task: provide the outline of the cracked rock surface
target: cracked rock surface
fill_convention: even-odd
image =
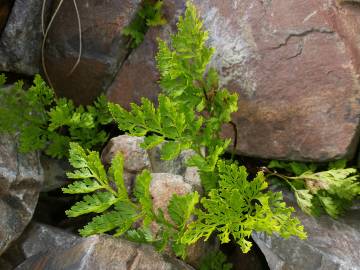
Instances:
[[[209,44],[217,49],[211,64],[219,69],[222,85],[239,94],[239,111],[233,115],[233,120],[238,126],[238,141],[237,150],[239,154],[264,158],[310,161],[322,161],[337,158],[354,156],[358,141],[360,84],[359,80],[360,72],[360,5],[339,5],[336,0],[319,1],[315,0],[304,1],[290,0],[286,1],[248,0],[220,1],[212,0],[208,1],[194,0],[195,4],[204,21],[205,28],[209,31]],[[143,43],[130,54],[109,89],[108,96],[111,100],[127,107],[130,102],[139,102],[143,95],[155,101],[160,89],[156,83],[159,77],[155,67],[154,58],[157,51],[156,36],[168,39],[169,33],[175,30],[176,17],[184,11],[185,0],[164,1],[165,11],[169,24],[149,30]],[[225,132],[230,138],[234,135],[230,128]]]
[[[43,182],[43,172],[38,155],[35,153],[23,155],[17,152],[17,145],[13,138],[9,136],[1,135],[0,138],[0,222],[0,255],[8,248],[11,243],[19,237],[32,218],[39,194],[41,186]]]

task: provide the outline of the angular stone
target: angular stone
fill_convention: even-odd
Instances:
[[[1,35],[0,42],[0,70],[13,72],[30,75],[33,75],[40,72],[42,35],[41,20],[42,0],[15,0],[5,27]],[[48,9],[48,4],[45,9],[45,14]]]
[[[117,137],[112,138],[105,147],[101,155],[102,162],[107,165],[110,165],[112,160],[117,153],[121,152],[124,157],[124,170],[125,170],[131,173],[136,173],[140,172],[144,169],[150,169],[150,162],[149,157],[147,151],[141,148],[140,145],[145,139],[142,137],[137,137],[125,135],[122,135]]]
[[[32,222],[26,229],[23,234],[19,237],[3,255],[2,258],[10,264],[16,266],[20,264],[27,259],[35,255],[42,253],[47,252],[56,248],[60,248],[65,249],[69,248],[75,244],[77,240],[81,239],[81,237],[67,232],[58,228],[44,224],[35,222]],[[0,265],[0,269],[2,269],[1,264]],[[10,269],[14,269],[14,267]]]
[[[8,17],[12,7],[14,0],[4,0],[1,2],[0,11],[0,35],[3,29],[6,24]]]
[[[320,161],[353,156],[358,142],[360,84],[359,79],[360,71],[359,56],[360,52],[359,39],[360,24],[358,24],[360,8],[356,5],[348,5],[338,6],[335,0],[325,2],[315,0],[305,1],[254,1],[250,0],[222,1],[211,0],[206,1],[194,0],[196,6],[210,35],[209,43],[217,49],[212,63],[220,72],[222,85],[239,94],[239,111],[232,117],[238,128],[238,139],[237,152],[244,155],[265,158],[313,161]],[[156,36],[167,37],[169,32],[174,29],[174,18],[170,25],[153,29],[148,32],[142,45],[131,54],[109,89],[108,98],[125,106],[132,101],[138,102],[141,96],[146,96],[154,100],[159,90],[156,82],[159,76],[155,69],[154,58],[157,49]],[[165,1],[166,11],[170,16],[182,14],[185,0]],[[228,129],[226,134],[232,138],[233,131]],[[141,79],[137,79],[140,69]]]
[[[6,250],[11,243],[19,237],[31,219],[35,208],[43,180],[43,171],[37,153],[23,155],[17,152],[17,145],[13,138],[9,136],[1,135],[0,138],[0,222],[0,255]]]
[[[308,235],[308,239],[304,240],[299,240],[298,238],[292,237],[287,240],[283,239],[276,235],[268,236],[261,233],[253,233],[253,238],[264,254],[271,270],[306,270],[310,269],[329,270],[355,270],[360,269],[360,255],[359,251],[360,235],[360,205],[359,203],[343,217],[335,220],[327,216],[322,216],[318,218],[309,216],[300,211],[296,205],[294,197],[288,192],[283,192],[287,202],[296,208],[296,215],[301,221]]]
[[[72,99],[77,103],[89,103],[103,91],[113,79],[118,69],[123,61],[127,56],[128,52],[127,44],[128,38],[122,35],[122,31],[131,21],[136,13],[141,1],[137,0],[115,1],[105,1],[89,0],[87,1],[77,1],[78,8],[81,22],[82,46],[82,51],[80,63],[74,71],[70,74],[79,54],[79,36],[78,23],[73,1],[64,1],[55,19],[47,41],[46,52],[46,65],[50,79],[57,93],[61,96],[65,96]],[[53,9],[58,5],[59,0],[53,2]]]
[[[184,9],[185,1],[181,0],[172,1],[166,0],[163,5],[164,15],[168,23],[160,27],[150,28],[146,34],[143,43],[137,48],[132,51],[124,63],[107,91],[108,98],[113,102],[118,103],[127,108],[129,108],[129,104],[132,102],[140,103],[142,97],[147,97],[154,101],[155,101],[160,89],[157,82],[160,79],[156,67],[154,60],[157,52],[157,38],[167,39],[170,33],[176,29],[175,26],[177,19],[178,12]]]
[[[137,270],[146,270],[155,269],[159,270],[194,269],[179,260],[162,255],[156,252],[153,247],[145,245],[140,245],[121,239],[117,239],[107,236],[93,236],[95,237],[84,238],[80,240],[73,246],[67,249],[55,249],[44,254],[40,254],[32,257],[16,268],[18,270],[34,269],[41,270],[56,270],[60,269],[67,270],[73,269],[80,270],[105,269],[128,270],[128,269]]]

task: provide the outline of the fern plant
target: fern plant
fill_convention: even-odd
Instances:
[[[130,38],[129,43],[129,48],[135,48],[139,46],[143,42],[145,34],[149,28],[149,27],[153,27],[162,25],[166,23],[162,13],[163,1],[159,0],[143,0],[140,9],[137,13],[135,17],[130,24],[130,25],[124,28],[122,34]]]
[[[78,143],[71,143],[70,156],[69,161],[76,171],[67,173],[68,178],[77,180],[67,187],[62,189],[64,193],[71,194],[84,194],[83,200],[78,202],[74,205],[65,213],[70,217],[75,217],[86,214],[93,213],[99,214],[79,232],[83,236],[108,232],[114,232],[114,236],[118,236],[123,235],[130,240],[137,242],[142,242],[152,244],[160,251],[164,250],[167,247],[171,247],[176,255],[184,258],[186,254],[186,244],[181,241],[196,204],[198,203],[199,196],[196,192],[182,196],[173,195],[168,207],[168,212],[171,220],[166,219],[161,209],[153,209],[152,201],[150,190],[151,175],[149,171],[145,170],[136,178],[133,196],[129,197],[128,193],[125,186],[123,176],[123,157],[120,153],[113,158],[112,164],[108,171],[105,170],[97,152],[84,150]],[[157,224],[159,228],[157,232],[152,231],[149,226],[154,223]],[[141,223],[140,227],[136,228],[135,223]]]
[[[215,69],[207,67],[215,50],[206,46],[208,34],[203,28],[202,22],[198,16],[194,5],[188,2],[184,17],[180,17],[178,24],[178,32],[172,36],[169,44],[159,39],[159,51],[156,58],[158,69],[160,73],[160,84],[164,92],[159,95],[157,108],[149,99],[143,98],[141,105],[131,104],[130,112],[116,104],[109,104],[109,109],[120,130],[127,132],[133,136],[145,136],[143,148],[150,149],[162,143],[161,150],[161,158],[165,160],[173,159],[179,155],[182,150],[191,149],[197,153],[188,160],[188,166],[196,166],[200,173],[203,186],[208,193],[206,197],[202,198],[200,208],[194,211],[196,221],[189,224],[180,238],[180,243],[187,245],[192,244],[201,239],[208,239],[213,233],[217,234],[222,243],[226,243],[233,237],[245,253],[250,249],[251,243],[247,240],[253,230],[263,231],[270,234],[276,231],[285,237],[296,235],[303,239],[306,235],[298,219],[292,218],[291,214],[295,209],[285,207],[280,193],[265,192],[266,185],[263,175],[259,174],[253,182],[248,181],[245,168],[233,164],[228,166],[220,159],[230,144],[231,139],[223,139],[220,134],[223,125],[231,121],[231,114],[237,110],[237,95],[220,86],[218,75]]]
[[[310,215],[318,216],[324,212],[334,218],[339,217],[352,203],[352,201],[360,195],[360,187],[359,176],[356,169],[352,168],[346,168],[346,160],[340,160],[339,161],[330,163],[327,171],[319,171],[315,164],[307,164],[296,162],[292,162],[272,161],[267,167],[271,169],[281,169],[290,174],[274,172],[269,171],[268,178],[275,177],[283,180],[291,189],[294,193],[297,202],[300,208],[306,213]]]
[[[72,101],[64,98],[56,98],[52,89],[48,87],[39,75],[35,76],[32,86],[26,92],[23,88],[23,82],[19,81],[10,87],[5,87],[6,78],[5,75],[0,75],[0,133],[19,134],[19,150],[22,152],[29,152],[37,150],[43,150],[48,155],[57,158],[67,157],[70,141],[75,141],[88,148],[92,148],[103,144],[107,140],[108,134],[101,128],[105,125],[111,122],[112,120],[107,108],[107,102],[104,96],[99,97],[93,106],[75,106]]]

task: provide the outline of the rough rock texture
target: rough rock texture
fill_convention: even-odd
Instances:
[[[311,269],[326,270],[355,270],[360,269],[360,255],[359,251],[360,235],[360,204],[353,209],[347,212],[346,216],[337,220],[332,219],[327,216],[316,218],[309,216],[300,211],[295,205],[293,196],[286,192],[284,198],[297,209],[297,215],[304,226],[308,234],[308,240],[302,241],[293,237],[287,240],[285,240],[277,236],[267,236],[263,234],[253,233],[253,238],[264,254],[271,270],[307,270]]]
[[[42,34],[41,27],[41,10],[43,1],[39,0],[16,0],[13,5],[11,12],[8,18],[7,23],[0,37],[0,71],[7,71],[32,75],[40,71]]]
[[[11,243],[19,237],[31,219],[36,205],[39,193],[43,180],[43,171],[37,154],[30,154],[24,155],[17,153],[17,146],[13,139],[9,136],[2,135],[0,138],[0,254],[2,254]]]
[[[8,17],[9,14],[11,10],[14,0],[2,0],[0,8],[0,36],[3,29],[3,28],[6,24]]]
[[[129,172],[136,173],[141,171],[146,168],[150,169],[150,162],[149,157],[147,151],[141,148],[140,145],[144,140],[143,137],[137,137],[126,135],[122,135],[117,137],[112,138],[105,147],[101,155],[102,162],[105,164],[110,165],[111,161],[116,154],[120,152],[123,154],[125,162],[124,163],[124,169]]]
[[[164,161],[160,160],[160,152],[161,146],[158,146],[151,150],[147,151],[141,148],[140,145],[144,139],[143,137],[135,137],[126,135],[122,135],[111,139],[101,154],[102,162],[108,166],[115,155],[120,152],[124,155],[125,159],[124,168],[124,177],[125,185],[130,193],[135,183],[136,175],[144,169],[148,169],[152,172],[152,179],[150,189],[153,201],[154,210],[161,208],[166,216],[170,220],[167,209],[168,204],[173,194],[183,195],[193,191],[197,191],[201,194],[203,190],[201,186],[200,178],[196,168],[192,167],[186,168],[185,163],[187,159],[192,155],[193,151],[184,151],[175,159],[171,161]],[[204,243],[200,242],[195,245],[189,247],[186,261],[193,266],[198,266],[201,258],[206,251],[214,247],[218,243],[210,243],[211,241]],[[158,229],[155,223],[152,230],[156,233]]]
[[[133,243],[120,239],[116,239],[105,236],[95,236],[93,237],[85,238],[78,241],[73,247],[66,249],[55,249],[44,254],[40,254],[32,257],[16,268],[18,270],[32,269],[43,270],[74,270],[72,269],[81,270],[104,269],[109,270],[113,269],[120,270],[146,270],[155,269],[159,270],[194,269],[179,260],[160,255],[152,247]]]
[[[321,1],[317,0],[301,1],[294,0],[284,1],[256,1],[248,0],[220,1],[212,0],[208,1],[194,0],[210,34],[210,43],[217,51],[212,64],[217,67],[221,75],[221,83],[228,88],[239,93],[239,111],[232,117],[238,128],[238,153],[246,155],[267,158],[322,161],[342,157],[349,157],[354,154],[358,140],[360,84],[359,79],[360,70],[359,21],[360,5],[338,5],[335,0]],[[132,52],[109,89],[108,98],[127,107],[130,101],[138,102],[141,96],[146,96],[154,100],[160,88],[156,85],[158,75],[155,69],[154,58],[157,49],[156,36],[167,37],[169,31],[174,29],[174,18],[167,26],[153,29],[148,32],[142,45]],[[182,13],[185,0],[165,1],[168,18]],[[228,135],[232,137],[232,132],[228,129]]]
[[[194,190],[198,191],[200,194],[202,191],[200,177],[195,167],[186,167],[186,161],[194,152],[190,150],[183,151],[176,159],[168,161],[161,160],[160,155],[161,145],[147,151],[141,148],[140,146],[144,139],[143,137],[137,137],[126,135],[120,135],[120,136],[112,138],[105,147],[101,155],[102,162],[107,166],[109,166],[114,156],[119,152],[123,154],[125,159],[124,168],[124,178],[129,191],[133,185],[133,182],[137,173],[139,173],[144,169],[149,169],[154,173],[166,173],[184,176],[184,181],[192,186]]]
[[[150,192],[152,196],[153,204],[154,209],[162,209],[166,218],[170,219],[167,209],[170,200],[174,194],[180,195],[184,195],[193,191],[191,186],[184,182],[183,176],[166,173],[151,173],[152,179],[150,187]]]
[[[63,230],[44,224],[32,222],[26,229],[19,239],[13,243],[9,249],[3,254],[2,259],[12,266],[11,270],[13,269],[27,259],[35,255],[53,250],[55,248],[61,248],[65,249],[69,248],[75,244],[77,240],[81,239],[81,237],[67,232]],[[1,268],[1,264],[0,262],[0,270]]]
[[[64,1],[62,6],[55,20],[47,42],[46,57],[46,64],[49,75],[56,92],[60,95],[71,98],[78,103],[89,103],[105,89],[112,80],[123,60],[127,57],[128,51],[127,45],[128,39],[121,34],[124,27],[127,26],[134,16],[139,6],[140,0],[112,1],[108,1],[87,0],[85,1],[77,1],[81,21],[82,33],[82,53],[80,63],[73,73],[69,74],[76,61],[79,54],[79,35],[78,24],[73,1]],[[54,9],[58,4],[58,0],[53,3]]]

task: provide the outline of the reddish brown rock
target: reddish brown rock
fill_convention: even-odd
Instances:
[[[223,1],[210,0],[206,1],[194,0],[210,34],[210,43],[217,50],[212,63],[220,71],[222,85],[239,93],[239,111],[232,117],[238,128],[238,142],[237,150],[239,154],[264,158],[322,161],[332,159],[353,156],[358,142],[360,84],[359,79],[360,25],[359,21],[360,9],[358,5],[338,5],[335,0],[323,1],[318,0],[300,1],[253,1],[249,0]],[[138,102],[141,96],[147,96],[154,100],[159,90],[156,84],[158,77],[153,60],[156,50],[155,36],[167,37],[170,27],[166,26],[149,31],[143,44],[130,55],[109,90],[108,95],[110,99],[125,106],[132,101]],[[186,1],[178,0],[175,6],[166,1],[169,15],[180,14]]]
[[[73,73],[69,74],[77,59],[79,52],[79,40],[78,23],[74,6],[73,1],[64,1],[55,19],[49,34],[46,49],[46,65],[50,79],[57,93],[61,96],[65,96],[73,99],[78,103],[89,103],[106,88],[113,78],[124,59],[127,57],[128,51],[127,45],[128,39],[122,35],[122,31],[130,22],[136,13],[139,6],[140,0],[113,1],[106,1],[88,0],[86,1],[77,1],[81,21],[82,35],[82,51],[80,63]],[[53,2],[53,8],[57,7],[59,0]]]

